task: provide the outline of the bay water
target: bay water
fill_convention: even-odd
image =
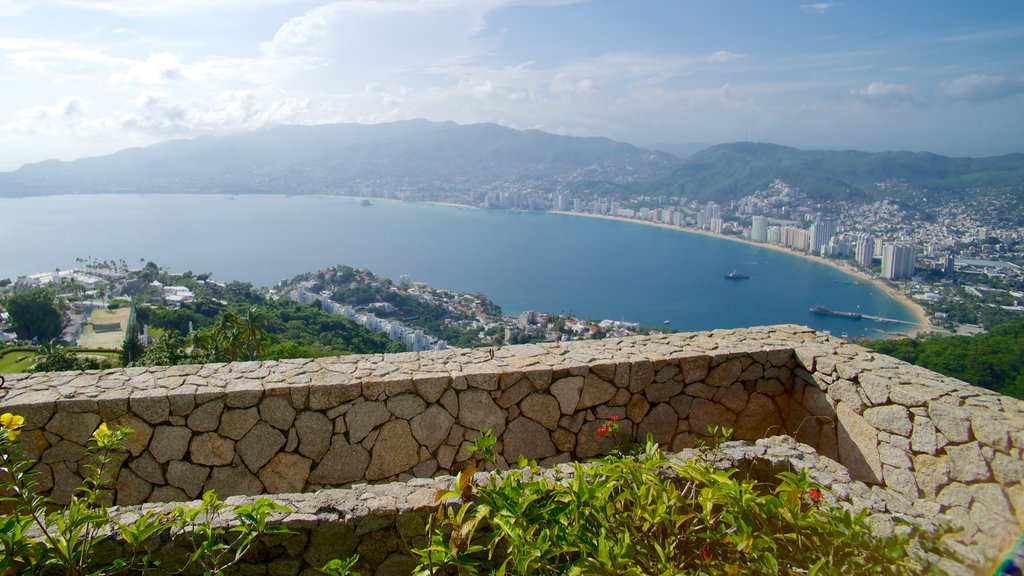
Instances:
[[[76,266],[76,258],[123,259],[134,268],[150,260],[172,271],[212,272],[216,281],[240,280],[267,287],[298,274],[339,264],[368,269],[396,281],[404,274],[438,288],[484,293],[511,315],[526,310],[572,314],[583,318],[625,320],[651,327],[669,326],[683,331],[784,323],[803,324],[839,335],[878,337],[877,329],[900,330],[868,321],[815,315],[808,310],[815,305],[910,321],[914,318],[906,307],[876,287],[826,265],[765,248],[722,239],[633,223],[555,214],[494,211],[375,200],[372,206],[362,206],[358,198],[270,195],[79,195],[0,199],[0,279]],[[751,277],[747,280],[729,281],[723,277],[735,269]]]

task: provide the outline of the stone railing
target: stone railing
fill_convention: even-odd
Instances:
[[[477,464],[468,444],[484,430],[493,430],[502,461],[515,463],[522,455],[548,465],[605,453],[623,439],[597,434],[607,419],[618,418],[621,436],[641,439],[649,434],[672,451],[689,448],[714,425],[733,429],[733,438],[749,440],[786,433],[846,467],[853,482],[871,489],[831,488],[857,506],[889,514],[948,515],[961,530],[966,554],[975,554],[979,563],[1000,553],[1015,537],[1024,518],[1024,419],[1022,403],[792,325],[559,344],[303,360],[8,376],[0,410],[21,413],[27,422],[21,438],[28,455],[39,460],[41,487],[62,503],[79,482],[86,440],[102,420],[134,429],[118,481],[116,500],[119,504],[191,500],[208,488],[221,495],[308,492],[360,482],[385,482],[448,474]]]

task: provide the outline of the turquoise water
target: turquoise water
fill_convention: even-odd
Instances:
[[[85,195],[0,200],[0,278],[75,266],[75,258],[124,259],[132,266],[149,259],[173,271],[213,272],[215,280],[244,280],[259,285],[271,285],[300,273],[344,263],[396,279],[403,274],[441,288],[484,293],[510,313],[528,310],[571,313],[584,318],[628,320],[654,327],[668,319],[676,330],[698,330],[794,322],[839,334],[878,336],[867,328],[886,328],[873,322],[815,316],[807,308],[817,305],[912,321],[910,311],[872,285],[854,285],[855,278],[820,263],[746,244],[632,223],[543,213],[515,213],[380,201],[364,208],[354,199],[299,196]],[[737,268],[752,279],[727,282],[722,276]]]

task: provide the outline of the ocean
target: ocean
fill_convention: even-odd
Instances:
[[[241,280],[265,287],[301,273],[341,264],[368,269],[395,280],[404,274],[438,288],[484,293],[511,315],[526,310],[571,314],[584,318],[623,320],[689,331],[784,323],[803,324],[838,335],[880,337],[878,330],[900,330],[899,325],[816,315],[808,310],[816,305],[912,322],[912,311],[879,289],[831,267],[796,256],[733,241],[632,223],[556,214],[495,211],[374,200],[373,206],[362,206],[357,198],[269,195],[75,195],[0,200],[0,279],[76,265],[76,258],[123,259],[133,268],[149,260],[173,271],[211,272],[217,281]],[[725,280],[724,276],[735,269],[751,277],[747,280]]]

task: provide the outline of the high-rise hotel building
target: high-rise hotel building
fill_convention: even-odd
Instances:
[[[882,277],[892,280],[910,278],[913,276],[915,268],[915,248],[913,245],[904,243],[888,243],[883,246],[882,257]]]

